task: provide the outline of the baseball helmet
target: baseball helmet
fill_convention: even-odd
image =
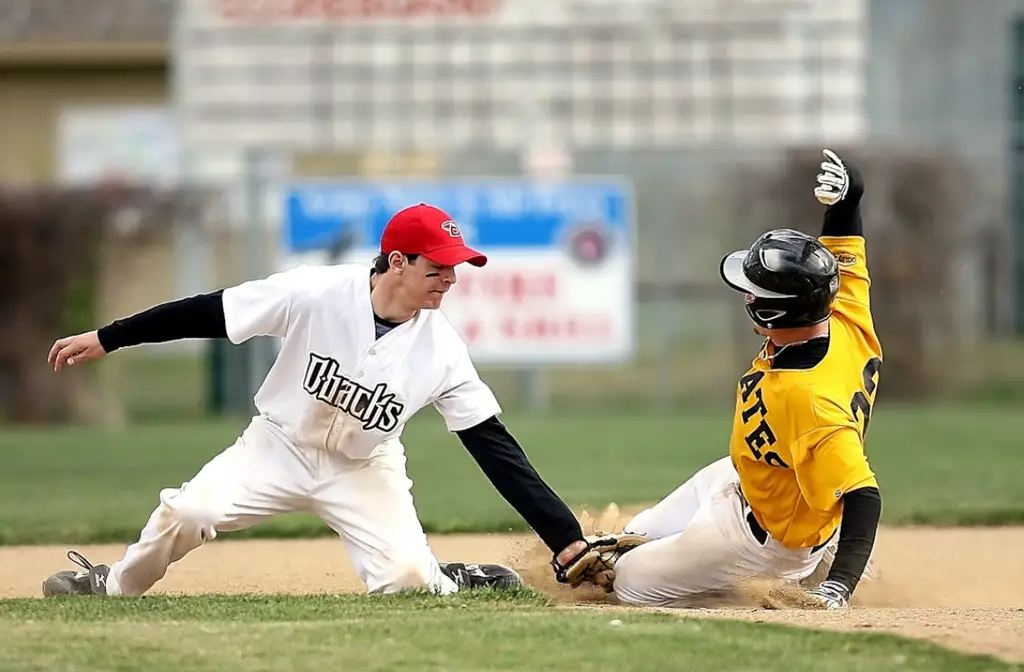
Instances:
[[[761,235],[748,250],[740,250],[723,258],[720,267],[721,278],[732,288],[746,294],[746,310],[755,324],[766,329],[784,329],[811,326],[827,320],[831,314],[831,306],[839,287],[839,267],[836,259],[829,249],[814,237],[792,229],[776,229]]]

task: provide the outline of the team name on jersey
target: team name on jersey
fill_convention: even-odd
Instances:
[[[744,406],[741,412],[741,419],[745,431],[755,419],[758,423],[744,436],[744,440],[755,460],[764,462],[770,466],[785,468],[790,468],[779,454],[770,448],[776,444],[777,438],[768,421],[769,411],[765,404],[762,389],[760,385],[765,376],[764,372],[758,371],[751,371],[741,378],[739,385],[742,402]]]
[[[339,373],[340,365],[337,360],[314,353],[310,354],[303,382],[303,389],[313,397],[361,421],[364,430],[392,431],[397,427],[405,406],[395,399],[395,394],[388,392],[387,384],[379,383],[373,388],[367,388]]]

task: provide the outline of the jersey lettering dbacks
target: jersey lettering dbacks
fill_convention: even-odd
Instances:
[[[293,444],[341,452],[355,459],[367,458],[383,444],[398,442],[407,421],[423,407],[432,403],[444,418],[450,432],[467,429],[501,412],[500,407],[489,387],[480,380],[465,343],[439,310],[423,310],[414,318],[379,335],[370,299],[370,268],[361,265],[343,264],[331,266],[303,266],[226,289],[223,296],[227,334],[235,345],[259,335],[282,338],[279,354],[254,400],[259,415],[276,425]]]
[[[863,237],[823,237],[819,240],[835,254],[840,264],[841,283],[829,322],[829,344],[823,359],[809,370],[775,369],[760,355],[739,382],[729,453],[740,476],[741,488],[759,524],[784,546],[791,548],[815,547],[829,538],[842,520],[842,495],[857,488],[877,485],[863,448],[881,364],[881,349],[870,312],[868,275]]]

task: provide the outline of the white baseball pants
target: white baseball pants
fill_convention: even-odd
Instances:
[[[234,444],[212,459],[187,483],[160,491],[160,505],[153,511],[137,542],[129,546],[123,559],[111,565],[107,586],[108,595],[141,596],[165,575],[169,565],[222,532],[241,530],[277,514],[306,511],[316,514],[339,535],[368,592],[393,592],[409,589],[423,589],[444,595],[458,591],[456,584],[440,571],[415,510],[401,445],[392,446],[366,460],[352,460],[341,454],[294,447],[273,424],[257,416]]]
[[[787,549],[769,536],[763,545],[757,540],[746,519],[747,509],[740,494],[738,474],[727,456],[707,466],[653,507],[638,514],[624,528],[624,532],[648,535],[652,540],[624,554],[616,564],[615,594],[622,603],[646,606],[681,607],[693,606],[703,597],[731,589],[744,579],[763,576],[798,581],[811,575],[826,550]]]

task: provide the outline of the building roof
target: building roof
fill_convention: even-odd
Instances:
[[[168,43],[176,0],[3,0],[0,4],[0,46],[6,48],[56,43]]]

